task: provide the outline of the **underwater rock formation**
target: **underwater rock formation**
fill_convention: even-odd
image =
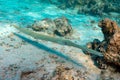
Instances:
[[[60,35],[58,36],[62,36],[71,35],[73,31],[71,26],[68,22],[68,19],[64,17],[60,18],[58,18],[54,20],[56,27],[55,34]]]
[[[36,21],[32,26],[32,29],[36,31],[48,32],[46,33],[50,34],[54,34],[54,29],[55,31],[56,27],[53,21],[54,20],[52,20],[48,18],[44,19],[40,21]]]
[[[98,25],[100,28],[101,26],[102,31],[104,35],[104,40],[98,44],[95,44],[98,46],[93,47],[95,48],[92,47],[92,49],[102,52],[104,56],[104,62],[108,63],[113,66],[113,64],[116,66],[120,66],[120,29],[116,23],[116,22],[113,21],[109,19],[105,19],[101,21],[100,21]],[[90,44],[89,42],[88,47],[91,48],[90,46],[95,46],[94,45],[95,41],[92,43]]]
[[[63,17],[59,18],[57,18],[53,20],[51,19],[46,18],[48,19],[44,19],[40,21],[35,22],[32,26],[32,29],[36,31],[40,31],[50,34],[61,36],[71,35],[73,31],[71,25],[69,23],[67,18]]]
[[[73,9],[78,9],[78,13],[86,13],[94,15],[97,14],[102,15],[103,13],[116,12],[120,12],[120,1],[118,0],[85,0],[87,1],[79,0],[56,0],[56,2],[54,2],[51,0],[50,0],[51,2],[52,3],[53,3],[57,6],[62,9],[72,8]]]
[[[118,31],[114,34],[113,35],[109,41],[107,45],[108,45],[105,53],[104,52],[104,57],[107,62],[120,66],[120,30]]]
[[[106,18],[106,19],[103,20],[99,22],[98,26],[101,27],[102,31],[103,32],[105,41],[108,41],[113,35],[114,34],[119,30],[119,28],[117,24],[115,23],[117,22],[111,21],[111,20]]]

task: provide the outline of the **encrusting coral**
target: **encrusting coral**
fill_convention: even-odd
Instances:
[[[50,2],[54,4],[59,7],[59,8],[64,9],[70,8],[78,10],[78,13],[86,13],[94,15],[103,15],[105,13],[117,12],[120,13],[120,7],[119,9],[120,5],[119,6],[120,2],[119,0],[85,0],[87,1],[79,0],[57,0],[55,3],[54,0],[50,0]]]
[[[119,66],[120,66],[120,29],[116,23],[117,22],[112,21],[108,19],[105,19],[101,21],[100,20],[99,27],[103,28],[102,29],[102,33],[103,31],[104,36],[107,46],[107,47],[104,53],[104,57],[105,61],[116,65]]]
[[[110,19],[107,18],[103,20],[98,23],[98,26],[101,27],[102,31],[103,32],[105,41],[109,40],[119,29],[118,24],[117,26],[116,22],[110,20]]]
[[[116,22],[113,21],[107,18],[105,19],[100,21],[98,25],[102,30],[102,31],[104,35],[104,40],[98,44],[96,44],[97,46],[94,48],[92,47],[92,49],[102,52],[104,56],[104,59],[103,59],[105,63],[108,63],[113,66],[113,65],[118,66],[120,66],[120,29],[116,23]],[[91,43],[92,46],[94,46],[95,44],[92,44],[95,42]],[[89,42],[88,46],[91,44]]]

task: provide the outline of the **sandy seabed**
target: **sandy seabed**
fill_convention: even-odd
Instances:
[[[98,29],[97,23],[99,19],[98,17],[89,16],[89,15],[76,14],[76,11],[72,12],[69,10],[61,10],[56,7],[57,6],[43,4],[36,1],[32,3],[28,3],[27,0],[18,3],[19,0],[12,0],[7,1],[3,0],[0,0],[0,29],[0,80],[48,80],[55,79],[51,77],[55,77],[54,73],[57,67],[62,65],[63,66],[71,68],[73,72],[77,72],[79,70],[82,74],[78,76],[74,79],[76,80],[78,78],[81,80],[96,80],[100,78],[101,76],[101,70],[94,65],[94,61],[92,61],[91,57],[83,53],[82,50],[74,47],[63,45],[47,41],[41,40],[37,40],[32,37],[25,34],[15,29],[12,25],[15,24],[20,25],[18,26],[25,27],[31,25],[34,21],[39,20],[46,18],[50,18],[53,19],[57,17],[65,16],[69,19],[72,26],[76,33],[74,33],[76,39],[79,38],[78,43],[78,44],[83,45],[84,45],[88,42],[92,41],[96,38],[100,40],[103,40],[103,36],[101,31],[99,27]],[[13,32],[17,33],[23,36],[25,38],[21,38],[13,34]],[[64,56],[66,56],[78,63],[79,65],[76,64],[67,58]],[[95,23],[91,25],[91,21],[95,21]],[[116,80],[118,79],[119,80],[119,76],[116,76]],[[108,76],[111,74],[107,75]]]
[[[55,72],[56,67],[62,65],[75,69],[75,71],[79,70],[82,72],[87,71],[85,72],[89,72],[89,78],[94,78],[91,76],[95,75],[96,76],[94,79],[100,74],[100,70],[94,65],[94,63],[89,56],[86,56],[80,49],[73,47],[59,44],[47,41],[39,40],[35,40],[35,39],[20,32],[13,27],[9,25],[5,25],[6,27],[4,32],[1,32],[0,45],[0,66],[0,80],[29,80],[33,79],[34,80],[38,80],[42,78],[44,74],[47,74],[47,77],[53,77],[53,72]],[[83,66],[78,66],[78,65],[74,63],[62,56],[60,55],[65,55],[69,57],[78,63],[82,65]],[[26,38],[26,40],[24,39],[22,39],[12,33],[15,32],[20,34]],[[44,78],[44,80],[48,79],[46,78]],[[3,35],[8,34],[5,36]],[[43,70],[44,68],[44,71],[41,71]],[[10,31],[13,30],[15,31]],[[42,67],[42,70],[41,69]]]

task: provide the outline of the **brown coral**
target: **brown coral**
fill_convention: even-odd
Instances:
[[[117,30],[118,32],[118,27],[116,23],[116,22],[110,20],[110,19],[107,18],[99,22],[98,26],[102,28],[102,31],[104,35],[104,39],[107,40],[109,40],[113,35]]]
[[[50,2],[50,3],[54,4],[58,7],[62,9],[67,9],[71,7],[73,10],[78,10],[78,13],[85,13],[93,15],[101,15],[101,16],[105,15],[106,12],[107,14],[112,12],[116,12],[120,13],[120,7],[119,9],[120,5],[119,6],[120,2],[119,0],[84,0],[86,1],[82,0],[49,0]]]
[[[110,20],[111,19],[105,19],[101,21],[100,20],[99,27],[103,28],[102,29],[102,31],[104,35],[105,40],[104,40],[106,43],[107,47],[104,53],[104,58],[106,62],[114,64],[118,66],[120,66],[120,30],[118,26],[115,22]]]
[[[116,65],[119,65],[120,67],[120,31],[116,32],[113,36],[114,37],[111,37],[110,41],[109,41],[107,49],[105,54],[104,55],[106,61],[112,63]]]

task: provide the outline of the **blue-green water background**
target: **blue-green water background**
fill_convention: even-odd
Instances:
[[[34,20],[35,21],[41,20],[45,18],[49,18],[54,19],[59,17],[64,16],[70,20],[70,24],[71,24],[73,28],[79,31],[81,37],[81,41],[80,42],[84,44],[87,42],[91,41],[96,38],[100,40],[103,40],[103,35],[100,29],[97,25],[98,23],[103,17],[99,15],[89,15],[89,13],[85,14],[86,13],[79,13],[78,15],[78,10],[77,8],[73,8],[68,6],[68,8],[64,9],[59,8],[58,6],[63,4],[66,3],[67,5],[67,1],[65,0],[63,0],[59,2],[56,1],[58,0],[43,0],[45,1],[39,0],[0,0],[0,21],[3,23],[16,23],[20,25],[18,26],[25,27],[26,27],[33,24]],[[112,16],[111,19],[115,20],[119,22],[118,18],[113,14],[118,15],[118,14],[114,12],[112,12]],[[94,26],[91,22],[91,21],[95,21],[95,22]],[[108,15],[106,14],[107,17],[109,17],[111,16],[109,13]],[[96,28],[96,30],[92,30],[95,28]],[[74,0],[73,1],[74,3]]]
[[[72,55],[67,53],[68,50],[69,52],[69,49],[72,49],[71,47],[61,46],[56,46],[56,44],[52,44],[51,42],[44,42],[44,41],[40,43],[33,40],[33,38],[31,42],[31,37],[26,37],[26,35],[18,37],[14,36],[12,36],[12,42],[10,37],[4,37],[10,32],[14,32],[15,29],[11,27],[11,24],[16,24],[20,27],[26,27],[33,24],[35,20],[36,21],[46,18],[54,19],[59,17],[64,16],[69,19],[69,22],[72,26],[75,32],[79,33],[76,36],[81,38],[77,40],[80,45],[84,45],[88,42],[92,41],[96,38],[102,41],[103,39],[103,35],[100,28],[98,27],[98,23],[101,19],[106,18],[106,17],[116,21],[117,21],[119,25],[119,17],[120,17],[119,13],[115,11],[111,12],[104,12],[103,11],[104,15],[96,14],[92,14],[92,12],[83,13],[81,12],[78,13],[78,8],[76,8],[72,7],[75,5],[69,5],[74,3],[68,3],[68,1],[78,1],[76,0],[0,0],[0,44],[0,45],[4,44],[0,47],[0,80],[4,80],[1,76],[5,77],[1,73],[5,73],[6,80],[20,80],[21,73],[14,73],[13,68],[9,70],[10,65],[15,65],[15,71],[17,67],[21,69],[22,70],[35,69],[40,66],[43,66],[43,64],[48,66],[50,65],[49,69],[52,69],[50,68],[55,66],[49,62],[53,61],[49,58],[50,53],[52,55],[58,55],[56,56],[63,58],[59,60],[62,61],[62,59],[65,59],[70,62],[74,63],[79,62],[79,63],[84,62],[89,62],[84,60],[84,56],[80,56],[77,54],[82,54],[82,51],[79,49],[74,49],[73,47],[73,51]],[[90,72],[92,76],[91,80],[94,80],[95,76],[97,78],[98,73],[97,75],[95,72],[93,76]],[[104,1],[102,0],[81,0],[84,2],[82,3],[89,1]],[[37,66],[36,67],[36,62],[40,63],[43,59],[47,61],[47,63],[44,61]],[[60,48],[62,50],[56,51],[58,50],[54,50],[54,47]],[[20,38],[24,39],[25,40],[26,38],[26,41],[21,40]],[[109,0],[107,1],[110,2],[114,0]],[[65,9],[65,7],[63,8],[66,4],[67,5]],[[115,0],[113,1],[118,1],[119,3],[119,0]],[[115,5],[119,7],[119,4]],[[16,44],[17,46],[19,48],[16,48]],[[67,52],[65,54],[64,51],[66,51]],[[62,8],[59,7],[62,5]],[[86,67],[90,67],[92,66],[88,66]],[[8,46],[5,46],[3,45],[7,45]],[[84,8],[84,7],[85,6],[81,7]],[[78,52],[76,53],[74,53],[74,52]],[[60,1],[62,2],[57,2]],[[95,23],[90,23],[93,22]],[[47,52],[42,52],[45,51]],[[75,56],[78,55],[77,57]],[[67,60],[70,59],[72,60]],[[115,77],[118,79],[116,76]]]

